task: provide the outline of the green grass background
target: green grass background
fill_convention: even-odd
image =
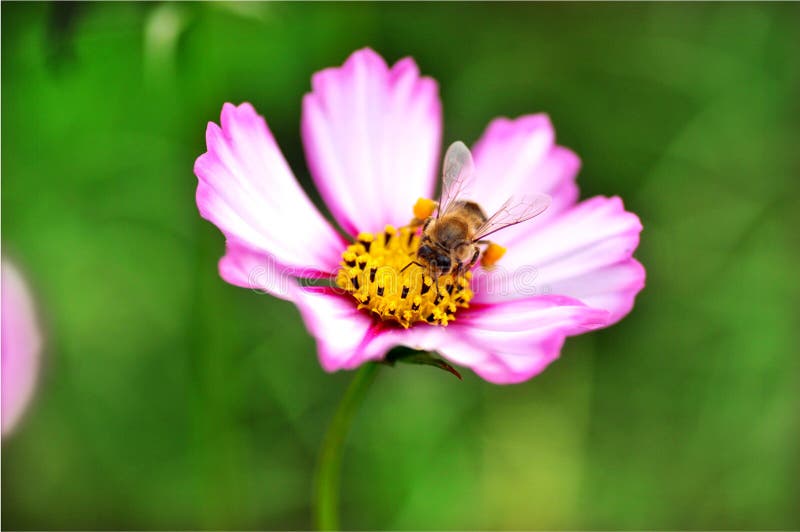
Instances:
[[[343,525],[354,529],[799,528],[800,524],[800,284],[798,280],[800,7],[796,4],[191,4],[2,4],[2,252],[23,266],[37,295],[48,334],[38,395],[17,433],[2,443],[3,526],[8,529],[301,529],[309,527],[311,477],[317,446],[350,374],[324,374],[294,306],[223,283],[216,271],[224,237],[199,217],[194,201],[193,159],[204,151],[205,123],[217,119],[223,102],[251,101],[266,118],[299,179],[310,189],[299,136],[300,103],[313,71],[341,63],[354,49],[370,45],[391,61],[410,54],[440,84],[445,113],[445,141],[475,139],[492,117],[547,111],[556,125],[559,142],[580,153],[582,197],[619,194],[645,225],[638,256],[648,269],[648,282],[631,316],[609,330],[569,340],[560,359],[534,381],[500,388],[467,374],[464,383],[429,367],[384,368],[352,430],[343,473]]]

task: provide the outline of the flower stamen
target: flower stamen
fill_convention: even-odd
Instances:
[[[357,302],[359,309],[366,309],[381,319],[387,321],[394,321],[406,328],[418,322],[445,326],[454,319],[459,308],[467,308],[473,295],[470,285],[472,275],[469,271],[464,275],[447,274],[439,277],[437,288],[426,267],[417,263],[416,254],[419,247],[420,236],[416,227],[407,226],[398,229],[388,224],[382,233],[360,233],[353,244],[349,245],[342,254],[341,266],[336,279],[337,286],[351,294]]]

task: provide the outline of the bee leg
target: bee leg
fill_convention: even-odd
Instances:
[[[407,227],[413,229],[415,229],[421,226],[424,231],[430,223],[432,219],[432,217],[422,219],[414,217],[410,223],[402,227]]]
[[[481,251],[479,247],[475,244],[473,254],[469,262],[466,264],[458,262],[458,268],[457,272],[461,277],[471,270],[478,260],[480,256]]]
[[[404,272],[404,271],[410,267],[410,266],[415,265],[422,267],[424,267],[423,265],[416,261],[411,261],[404,267],[400,270],[400,273]]]
[[[469,270],[474,266],[478,259],[481,251],[479,247],[476,244],[473,255],[471,259],[468,267],[467,270]]]

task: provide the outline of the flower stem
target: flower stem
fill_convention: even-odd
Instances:
[[[339,526],[339,481],[344,445],[352,420],[377,373],[379,363],[366,363],[357,371],[340,402],[323,440],[314,477],[314,521],[318,530],[337,530]]]

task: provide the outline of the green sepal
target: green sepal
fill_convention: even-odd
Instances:
[[[398,362],[411,364],[432,366],[448,372],[455,376],[460,380],[463,380],[461,374],[451,365],[431,352],[415,350],[404,346],[399,346],[392,349],[386,356],[382,362],[391,366]]]

